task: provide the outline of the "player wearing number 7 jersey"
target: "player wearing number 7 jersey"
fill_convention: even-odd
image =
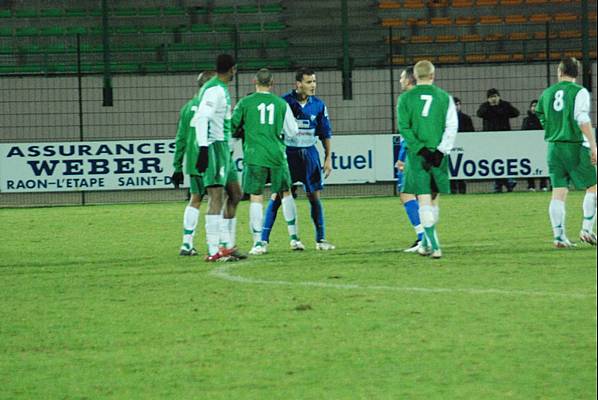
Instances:
[[[553,230],[555,248],[566,248],[574,246],[567,238],[565,228],[565,205],[569,184],[573,184],[578,189],[585,189],[586,193],[583,202],[583,219],[580,240],[596,246],[596,235],[593,231],[596,214],[596,191],[597,177],[596,172],[597,152],[595,138],[589,113],[590,107],[590,94],[585,88],[575,83],[580,70],[580,63],[574,58],[569,57],[562,60],[557,68],[558,82],[551,86],[542,93],[535,111],[545,130],[545,139],[548,143],[547,160],[552,188],[552,197],[549,207],[549,214]]]
[[[232,121],[232,131],[236,132],[242,129],[244,133],[243,150],[244,154],[243,185],[244,192],[250,195],[250,227],[253,237],[253,246],[249,253],[256,256],[267,252],[267,243],[261,240],[263,220],[263,193],[268,177],[270,177],[272,193],[282,194],[282,205],[284,217],[287,223],[290,240],[298,243],[297,229],[296,206],[290,190],[292,184],[286,155],[284,139],[293,139],[298,134],[298,126],[288,103],[280,97],[270,93],[273,83],[273,77],[271,72],[265,68],[259,70],[255,77],[256,92],[240,100],[233,112]]]
[[[407,159],[404,190],[408,193],[416,194],[418,198],[421,222],[424,228],[424,236],[418,252],[422,255],[429,255],[433,258],[440,258],[442,254],[435,227],[437,218],[434,214],[438,207],[438,195],[433,200],[433,195],[440,193],[450,193],[448,162],[447,155],[453,147],[458,128],[458,117],[452,97],[447,93],[433,84],[435,76],[434,64],[426,60],[421,60],[414,67],[414,73],[417,83],[416,87],[402,94],[398,100],[397,110],[399,131],[407,144]]]

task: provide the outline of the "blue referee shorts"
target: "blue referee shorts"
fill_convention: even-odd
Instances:
[[[312,193],[323,189],[323,183],[322,168],[319,155],[316,146],[312,146],[308,147],[287,147],[286,152],[292,182],[303,182],[305,192]]]

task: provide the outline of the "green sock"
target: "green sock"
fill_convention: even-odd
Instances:
[[[424,227],[425,233],[424,237],[429,241],[431,246],[433,250],[436,250],[440,248],[436,239],[435,229],[435,225],[431,227]]]

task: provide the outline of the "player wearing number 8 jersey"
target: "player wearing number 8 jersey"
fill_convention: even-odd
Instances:
[[[558,67],[557,72],[559,82],[545,90],[542,94],[536,108],[536,113],[545,130],[545,139],[547,143],[547,159],[551,184],[553,188],[551,201],[549,207],[549,214],[553,230],[555,248],[565,248],[574,246],[567,238],[565,230],[565,205],[569,184],[573,184],[578,189],[585,189],[586,193],[583,202],[583,218],[580,240],[596,246],[596,236],[593,230],[596,213],[596,187],[597,179],[595,166],[597,159],[596,143],[589,114],[590,106],[590,94],[585,88],[575,83],[581,64],[574,58],[569,57],[562,60]]]
[[[290,107],[284,99],[270,93],[273,83],[273,77],[271,72],[265,68],[259,70],[255,77],[256,92],[240,100],[233,112],[232,121],[232,128],[235,133],[241,128],[244,132],[243,153],[244,151],[243,190],[250,195],[250,227],[253,237],[253,246],[249,254],[257,255],[266,253],[266,243],[261,240],[263,220],[263,191],[269,175],[270,176],[272,193],[282,194],[282,206],[291,241],[300,241],[297,236],[296,209],[295,203],[290,191],[291,182],[284,143],[284,139],[290,139],[296,136],[298,132],[298,127]]]
[[[433,195],[439,193],[450,193],[450,187],[447,155],[453,146],[458,128],[458,117],[452,97],[447,93],[433,84],[435,73],[434,65],[425,59],[414,65],[414,72],[417,83],[416,87],[402,94],[398,100],[397,110],[399,131],[407,144],[407,158],[404,191],[417,195],[420,209],[420,220],[424,227],[424,237],[418,252],[423,255],[430,255],[434,258],[440,258],[442,254],[435,227],[437,219],[434,209],[438,210],[438,195],[433,201]]]

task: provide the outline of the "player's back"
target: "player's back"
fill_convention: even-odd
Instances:
[[[540,119],[545,130],[545,140],[552,142],[576,142],[580,143],[584,141],[583,135],[574,116],[576,98],[578,94],[583,87],[573,82],[563,81],[553,85],[544,91],[539,101],[536,112]]]
[[[416,137],[428,147],[437,147],[441,140],[445,129],[446,119],[450,101],[450,96],[443,90],[434,85],[417,85],[411,90],[402,94],[399,99],[400,107],[404,112],[398,118],[407,118],[411,122],[411,126]]]
[[[260,92],[256,92],[242,99],[237,106],[240,109],[234,111],[242,113],[243,127],[245,133],[244,150],[244,162],[255,165],[270,166],[279,166],[283,164],[285,159],[285,147],[282,134],[287,105],[283,99],[271,93]]]

